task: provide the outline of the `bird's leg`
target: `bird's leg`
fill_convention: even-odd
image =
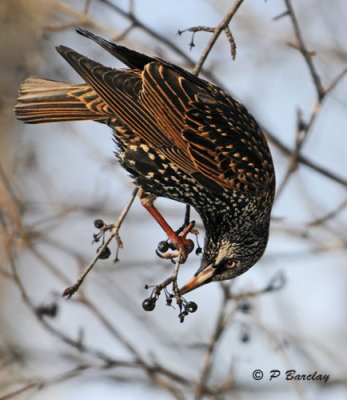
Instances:
[[[190,223],[190,205],[187,204],[186,207],[185,213],[184,220],[183,224],[175,231],[178,236]],[[193,232],[192,232],[192,233],[196,234]]]
[[[190,205],[187,204],[186,207],[184,219],[183,223],[175,232],[177,236],[180,235],[188,226],[188,231],[196,236],[200,233],[199,232],[198,230],[192,227],[194,223],[193,221],[191,225],[190,218]],[[158,245],[156,252],[159,257],[164,258],[170,258],[173,262],[172,258],[173,254],[169,253],[164,254],[170,247],[171,251],[176,249],[172,242],[168,239],[159,242]],[[196,250],[197,255],[201,253],[201,249],[197,240],[196,238],[196,243],[197,243],[198,247]],[[176,257],[177,255],[177,251],[174,255]]]
[[[158,223],[162,228],[175,248],[177,249],[177,252],[171,253],[167,253],[161,254],[157,252],[157,254],[164,258],[170,258],[170,259],[180,256],[179,260],[181,264],[185,262],[187,258],[190,253],[194,248],[194,242],[190,239],[185,238],[189,232],[195,233],[194,227],[195,223],[194,221],[190,222],[187,226],[183,228],[182,232],[178,235],[169,225],[164,218],[156,208],[153,204],[155,198],[144,194],[143,190],[140,190],[139,196],[140,196],[142,206],[147,209],[147,210]]]

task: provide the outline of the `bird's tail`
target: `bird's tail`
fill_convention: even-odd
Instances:
[[[84,84],[80,85],[75,85],[63,82],[55,81],[37,77],[30,77],[21,84],[17,105],[15,107],[15,112],[17,119],[29,124],[52,122],[88,120],[105,121],[111,117],[108,108],[105,104],[89,85]]]

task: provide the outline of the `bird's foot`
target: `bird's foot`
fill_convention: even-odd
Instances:
[[[139,194],[142,204],[162,228],[168,236],[169,243],[164,242],[160,242],[157,253],[161,258],[172,259],[179,257],[180,264],[184,263],[187,260],[188,256],[194,248],[194,242],[190,239],[185,238],[189,232],[198,235],[198,231],[194,227],[195,223],[194,221],[186,223],[175,232],[166,221],[159,211],[156,208],[153,203],[155,198],[147,193],[140,189]],[[172,252],[167,252],[168,248],[176,251]]]
[[[197,235],[198,231],[194,228],[195,224],[195,221],[192,221],[186,226],[182,229],[180,233],[173,232],[169,235],[169,240],[159,242],[156,252],[159,257],[172,260],[180,256],[179,263],[182,264],[186,261],[189,255],[194,249],[194,244],[193,240],[185,238],[190,233]],[[169,249],[173,250],[175,251],[170,252]]]

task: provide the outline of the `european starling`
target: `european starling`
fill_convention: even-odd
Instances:
[[[152,204],[156,197],[164,197],[193,206],[200,216],[205,227],[206,235],[201,265],[195,275],[178,292],[183,294],[212,281],[220,281],[234,278],[243,273],[255,264],[263,254],[268,241],[270,218],[275,189],[275,174],[270,151],[263,132],[255,120],[242,105],[219,87],[159,58],[148,56],[115,44],[82,29],[77,29],[78,33],[93,40],[126,65],[127,69],[116,69],[104,66],[64,46],[58,46],[57,50],[84,80],[84,84],[71,84],[31,76],[21,85],[20,94],[15,110],[17,118],[27,123],[38,123],[64,121],[93,120],[110,126],[113,130],[120,163],[131,175],[135,184],[140,190],[142,203],[161,225],[184,260],[192,249],[192,241],[186,238],[186,234],[192,229],[192,224],[179,236],[172,230]]]

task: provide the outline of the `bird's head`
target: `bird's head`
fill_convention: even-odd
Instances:
[[[226,234],[216,240],[208,237],[206,241],[201,266],[195,274],[180,290],[180,294],[185,294],[207,283],[214,281],[219,281],[232,279],[240,275],[245,272],[250,268],[260,259],[264,252],[268,241],[268,229],[258,232],[252,231],[246,236],[236,239]]]

